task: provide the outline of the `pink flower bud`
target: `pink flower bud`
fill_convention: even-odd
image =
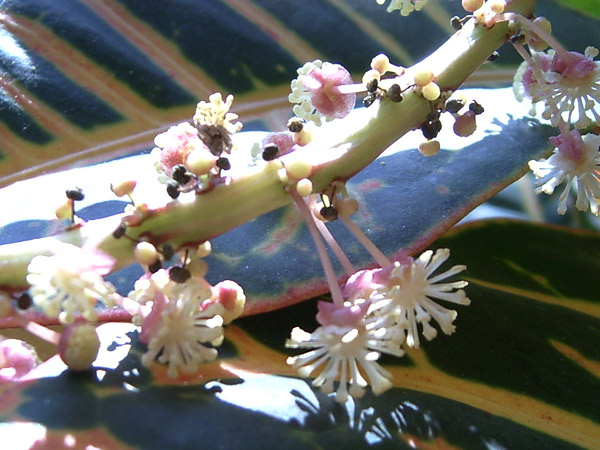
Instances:
[[[331,302],[323,301],[318,301],[318,307],[317,320],[322,326],[331,325],[346,326],[357,327],[361,322],[365,316],[370,305],[370,301],[366,301],[358,305],[346,306],[341,306]]]
[[[476,114],[470,110],[465,113],[457,117],[453,129],[454,133],[458,136],[463,137],[467,137],[471,135],[475,132],[476,128]]]
[[[561,133],[560,135],[549,138],[550,143],[557,148],[560,153],[564,156],[575,161],[579,160],[584,153],[584,144],[581,136],[578,130],[575,129],[570,132],[570,136],[566,136]]]
[[[274,144],[278,147],[279,151],[278,155],[281,156],[291,151],[291,148],[294,146],[293,133],[289,132],[273,132],[275,133],[270,133],[264,138],[262,142],[262,146],[264,147],[269,144]]]
[[[341,65],[324,62],[321,68],[315,67],[310,70],[307,74],[299,77],[300,82],[311,94],[311,101],[314,107],[322,114],[336,118],[344,118],[353,108],[356,101],[356,93],[340,93],[338,87],[344,85],[348,85],[353,83],[350,73]]]
[[[31,346],[23,341],[15,339],[5,339],[0,342],[0,383],[19,379],[25,375],[39,364],[39,360],[35,351]]]

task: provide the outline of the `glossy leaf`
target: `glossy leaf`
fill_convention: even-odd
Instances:
[[[404,19],[399,13],[389,14],[373,0],[307,0],[299,7],[284,0],[155,1],[109,0],[100,2],[88,0],[2,0],[0,6],[0,186],[45,172],[134,153],[150,148],[154,136],[171,124],[188,120],[195,103],[216,91],[236,94],[238,110],[248,129],[282,129],[291,112],[286,97],[296,69],[306,61],[319,58],[343,64],[359,79],[374,55],[384,52],[397,64],[411,65],[439,46],[453,31],[449,24],[451,16],[464,14],[459,2],[431,2],[423,11]],[[575,50],[600,42],[598,21],[553,1],[540,2],[540,12],[553,20],[555,34]],[[487,65],[472,81],[480,85],[507,85],[511,77],[505,69],[519,63],[515,51],[506,47],[496,63]],[[573,23],[579,32],[571,33]]]
[[[409,350],[404,358],[383,357],[383,365],[394,374],[395,388],[378,397],[370,395],[342,406],[310,387],[310,382],[294,375],[285,363],[286,356],[295,353],[282,347],[293,325],[314,330],[315,302],[306,302],[281,311],[241,319],[229,327],[219,361],[203,366],[199,374],[170,381],[163,366],[155,365],[150,372],[140,365],[139,358],[144,348],[138,344],[136,328],[127,324],[107,324],[100,327],[104,347],[93,371],[82,374],[68,373],[56,357],[39,367],[31,380],[5,389],[0,401],[0,434],[19,429],[22,443],[34,441],[46,432],[52,443],[69,435],[84,442],[110,442],[110,448],[184,448],[202,441],[207,447],[248,448],[363,448],[368,444],[384,448],[425,447],[462,448],[593,448],[600,438],[599,390],[600,354],[597,343],[600,314],[597,295],[598,281],[593,275],[600,269],[600,238],[595,234],[513,221],[500,220],[471,223],[452,231],[435,244],[453,249],[449,265],[466,262],[470,307],[460,307],[456,334],[425,342],[421,350]]]

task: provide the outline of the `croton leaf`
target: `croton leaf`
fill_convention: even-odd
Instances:
[[[169,380],[164,367],[156,364],[149,370],[142,367],[139,358],[145,348],[138,343],[136,328],[128,324],[104,324],[99,329],[103,347],[92,371],[72,374],[56,356],[36,369],[27,380],[5,387],[0,402],[0,437],[13,436],[25,447],[37,441],[39,445],[70,440],[110,448],[191,448],[201,442],[207,448],[364,448],[368,445],[384,448],[594,448],[600,438],[600,351],[597,344],[600,317],[597,274],[600,267],[600,237],[596,234],[509,220],[472,222],[455,229],[437,241],[436,246],[451,247],[453,256],[446,264],[467,263],[467,292],[473,303],[468,307],[460,307],[456,334],[425,342],[421,350],[409,350],[403,358],[382,357],[382,363],[394,376],[394,388],[378,397],[371,395],[341,405],[311,387],[310,380],[297,377],[284,362],[293,352],[282,345],[293,326],[315,329],[315,301],[306,302],[289,308],[239,320],[227,328],[226,339],[218,361],[203,366],[198,374]]]
[[[438,47],[452,32],[450,17],[465,14],[459,1],[430,2],[423,11],[405,18],[397,12],[390,14],[374,0],[306,0],[300,5],[285,0],[203,1],[69,0],[1,0],[0,8],[0,186],[52,170],[80,165],[82,161],[99,161],[138,152],[151,146],[153,137],[173,123],[189,120],[195,102],[216,91],[236,94],[237,109],[248,129],[282,129],[291,113],[286,97],[297,66],[318,58],[344,64],[359,80],[373,56],[384,51],[396,64],[411,65]],[[552,20],[555,34],[571,48],[581,51],[587,45],[596,45],[600,40],[598,20],[553,0],[540,2],[539,12]],[[480,85],[510,84],[510,71],[519,61],[515,51],[506,46],[495,64],[488,64],[471,81]]]

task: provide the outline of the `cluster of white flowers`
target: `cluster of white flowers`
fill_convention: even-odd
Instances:
[[[218,353],[216,349],[224,340],[223,324],[228,323],[241,314],[246,298],[238,285],[224,287],[218,285],[213,288],[203,278],[191,277],[185,282],[177,283],[170,279],[168,270],[162,269],[155,273],[145,275],[136,282],[134,291],[129,294],[129,298],[140,303],[140,313],[134,321],[142,327],[140,340],[147,345],[147,351],[142,357],[141,361],[146,367],[150,367],[156,359],[159,363],[168,365],[167,375],[173,379],[180,373],[189,374],[197,372],[199,364],[217,359]],[[222,301],[224,296],[228,297],[227,301]]]
[[[453,322],[457,315],[456,311],[447,309],[436,303],[433,299],[441,300],[467,306],[470,302],[462,288],[468,285],[466,281],[440,282],[464,270],[465,266],[457,265],[438,275],[431,276],[449,257],[449,249],[442,249],[435,252],[427,251],[414,261],[410,258],[403,263],[395,262],[389,267],[359,272],[349,279],[345,287],[346,303],[341,307],[331,303],[320,302],[317,319],[321,325],[312,334],[295,327],[286,345],[295,348],[313,348],[309,352],[288,359],[288,363],[297,369],[302,376],[308,376],[320,366],[327,363],[313,384],[327,393],[333,392],[334,380],[340,379],[335,399],[343,403],[349,394],[354,397],[361,397],[367,384],[359,369],[363,369],[375,395],[392,387],[391,374],[376,363],[381,353],[403,356],[401,345],[405,343],[410,347],[419,348],[418,324],[421,324],[423,334],[429,341],[437,335],[437,330],[429,323],[433,317],[445,334],[452,334],[455,329]]]
[[[237,114],[229,112],[234,100],[234,95],[228,95],[224,103],[221,93],[216,92],[209,96],[209,102],[203,101],[198,103],[193,119],[196,126],[214,126],[223,127],[228,133],[232,134],[241,130],[243,126],[241,122],[234,122],[238,118]]]

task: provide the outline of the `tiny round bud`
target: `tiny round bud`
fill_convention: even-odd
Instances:
[[[377,95],[375,94],[369,94],[364,98],[362,102],[364,106],[368,108],[368,107],[372,105],[375,100],[377,99]]]
[[[390,64],[389,59],[385,54],[380,54],[378,55],[372,59],[371,63],[371,67],[374,71],[375,70],[381,74],[385,74],[390,68]]]
[[[197,176],[205,175],[214,167],[216,162],[215,157],[209,150],[205,149],[197,149],[190,152],[185,160],[187,168],[189,169],[189,171]]]
[[[272,143],[270,143],[265,145],[263,149],[262,156],[263,160],[267,161],[271,161],[275,159],[279,154],[279,148],[276,144]]]
[[[154,245],[148,242],[139,242],[136,246],[134,250],[134,256],[135,260],[141,264],[147,265],[151,265],[156,262],[158,258],[158,254],[157,250]]]
[[[475,118],[476,116],[474,112],[469,110],[465,113],[457,117],[455,123],[453,127],[454,133],[458,136],[467,137],[473,134],[476,129],[476,122]]]
[[[464,106],[464,102],[460,99],[451,99],[446,102],[445,106],[445,110],[450,113],[455,114],[459,112]]]
[[[362,82],[367,88],[367,92],[376,92],[378,85],[378,81],[380,80],[381,74],[376,70],[373,69],[366,71],[362,78]]]
[[[529,47],[533,48],[534,50],[539,52],[543,51],[548,47],[548,43],[546,42],[536,34],[532,32],[530,39],[528,43]],[[551,33],[552,29],[550,21],[544,17],[537,17],[533,22],[537,25],[544,29],[546,32]]]
[[[435,82],[432,82],[422,87],[422,94],[424,98],[430,101],[434,101],[438,99],[440,96],[441,91],[439,87]]]
[[[312,132],[308,126],[304,126],[301,131],[294,133],[293,138],[294,143],[298,145],[303,146],[307,144],[312,141]]]
[[[167,193],[171,198],[176,199],[180,194],[179,187],[178,183],[174,182],[169,182],[167,185]]]
[[[200,258],[204,258],[210,254],[212,250],[212,247],[210,241],[206,241],[201,244],[198,247],[196,252],[198,257]]]
[[[231,168],[231,164],[228,158],[224,157],[221,157],[216,161],[216,165],[219,169],[224,170],[230,170]]]
[[[136,186],[137,182],[136,180],[125,180],[117,183],[111,183],[110,188],[113,193],[118,197],[122,197],[126,195],[131,194]]]
[[[125,223],[121,223],[113,232],[112,234],[115,239],[118,239],[122,237],[125,233],[127,229],[127,225]]]
[[[23,292],[17,297],[16,302],[18,308],[22,310],[26,310],[26,309],[30,308],[33,302],[31,297],[28,292]]]
[[[416,73],[415,72],[414,78],[415,84],[418,86],[424,86],[430,83],[434,80],[434,73],[428,70],[422,70]]]
[[[203,278],[206,274],[208,270],[208,264],[203,260],[198,258],[194,258],[186,267],[192,277],[197,278]]]
[[[81,371],[89,369],[96,358],[100,347],[100,341],[94,326],[87,323],[76,322],[66,327],[61,334],[58,346],[60,357],[70,369]]]
[[[175,252],[173,248],[169,243],[163,245],[162,250],[162,254],[165,261],[169,260],[174,256]]]
[[[396,102],[401,102],[402,100],[401,89],[399,85],[397,84],[393,84],[387,91],[387,96],[391,101]]]
[[[344,217],[348,217],[354,214],[358,209],[359,203],[355,198],[349,197],[345,197],[347,198],[342,198],[337,200],[335,204],[338,210],[338,214]]]
[[[479,115],[483,113],[484,112],[484,108],[477,102],[474,100],[470,103],[469,108],[469,110],[473,112],[477,115]]]
[[[482,7],[484,3],[484,0],[462,0],[462,7],[468,12],[473,12]]]
[[[307,160],[296,159],[288,164],[285,169],[287,174],[289,178],[295,180],[299,180],[303,178],[307,178],[310,174],[312,170],[311,164]]]
[[[169,269],[169,278],[173,281],[177,283],[185,283],[191,276],[190,272],[186,268],[178,266],[174,266]]]
[[[287,127],[290,132],[296,133],[301,132],[303,128],[305,123],[303,119],[298,117],[293,117],[289,119],[287,123]]]
[[[183,185],[187,184],[191,179],[186,166],[182,164],[178,164],[173,168],[171,176],[178,184]]]
[[[497,51],[495,51],[486,59],[490,62],[492,62],[498,59],[499,55],[499,52]]]
[[[504,12],[506,4],[505,0],[488,0],[486,4],[487,6],[490,10],[491,11],[496,14],[501,14]]]
[[[67,199],[67,201],[61,205],[57,208],[56,207],[55,213],[56,217],[60,220],[71,219],[72,213],[73,204],[73,200],[69,199]]]
[[[80,201],[84,199],[84,195],[82,189],[81,189],[77,187],[75,188],[66,190],[66,195],[68,199],[76,201]]]
[[[159,259],[157,259],[154,263],[148,266],[148,271],[151,273],[155,273],[161,269],[162,267],[162,261]]]
[[[297,192],[300,196],[305,197],[311,194],[313,186],[311,180],[307,178],[301,178],[296,185],[296,190]]]
[[[440,143],[436,140],[431,140],[421,143],[418,148],[418,149],[420,153],[427,157],[437,154],[440,149]]]
[[[325,207],[320,208],[319,213],[322,218],[327,221],[332,221],[337,219],[338,217],[338,211],[335,207],[331,206],[325,206]]]
[[[462,28],[462,22],[458,16],[455,16],[451,18],[451,23],[450,21],[451,26],[453,29],[458,31],[459,30]]]

